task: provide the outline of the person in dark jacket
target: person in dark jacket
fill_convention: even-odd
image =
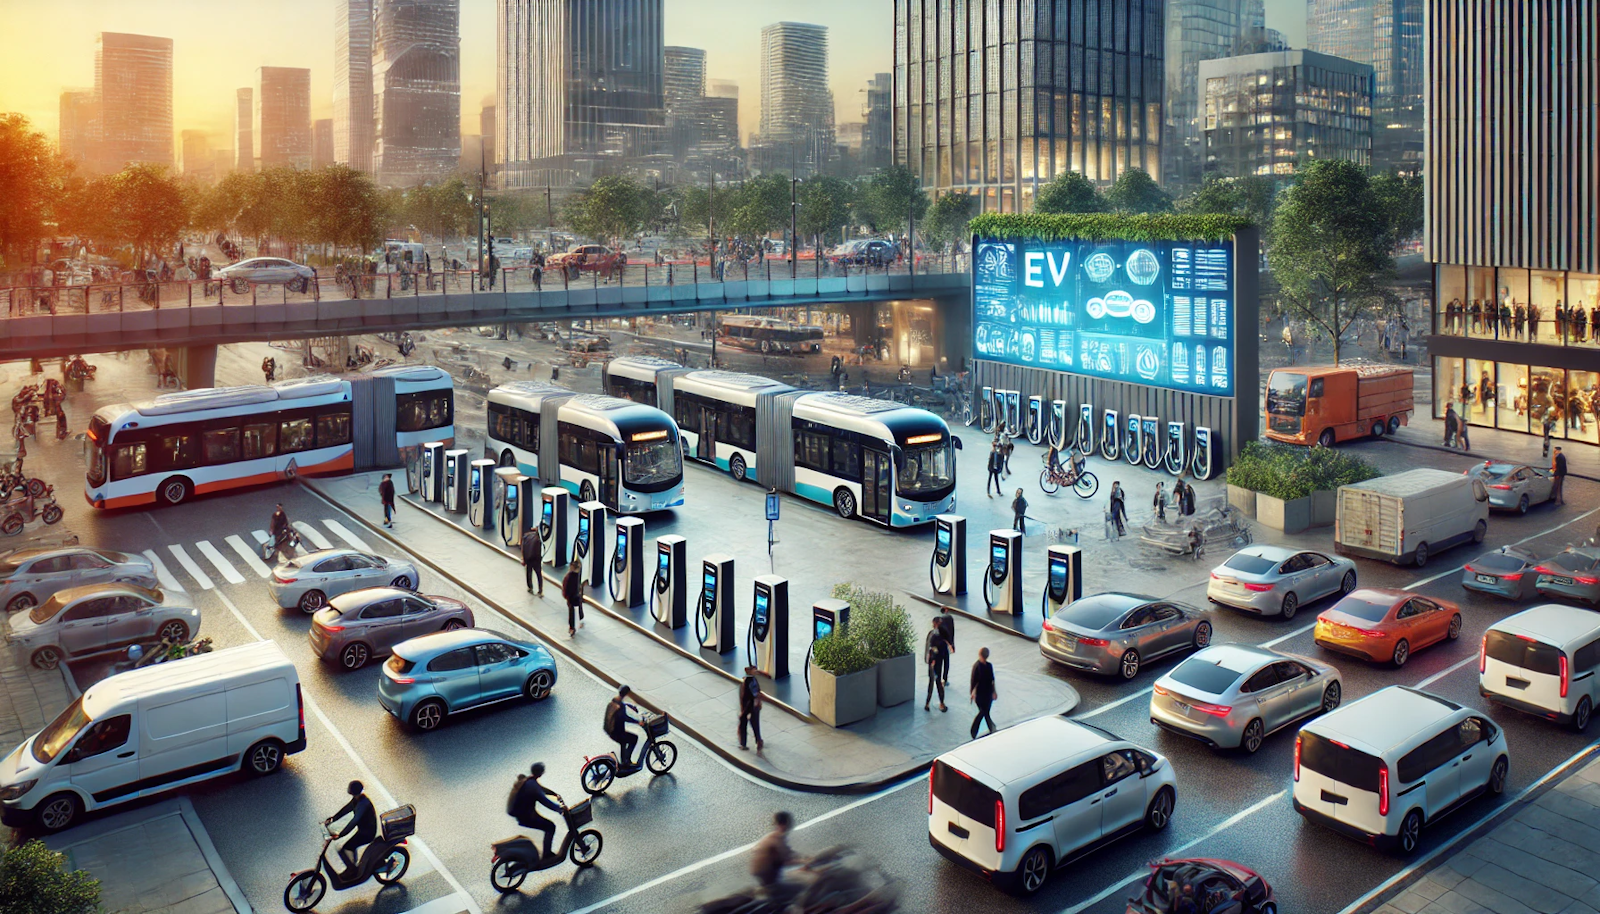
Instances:
[[[543,545],[539,525],[536,524],[522,532],[520,548],[522,561],[525,569],[525,584],[529,592],[534,592],[536,582],[538,595],[542,598],[544,580],[540,566],[543,558]],[[565,595],[565,581],[563,581],[563,590]]]
[[[350,836],[350,840],[341,846],[339,853],[352,870],[357,864],[360,849],[374,841],[377,835],[377,815],[373,803],[365,796],[362,782],[353,779],[346,788],[351,800],[332,816],[323,821],[325,826],[347,815],[351,821],[335,835],[335,839]]]
[[[392,480],[392,474],[384,473],[379,486],[379,494],[384,516],[383,526],[392,528],[392,516],[394,511],[396,490]]]
[[[1557,504],[1565,504],[1563,491],[1565,478],[1568,473],[1567,460],[1559,446],[1554,448],[1554,456],[1552,462],[1553,486],[1552,497]]]
[[[507,811],[519,825],[542,833],[542,858],[551,857],[555,827],[554,823],[538,814],[538,807],[543,806],[564,817],[565,811],[561,805],[552,800],[539,781],[546,769],[544,763],[533,763],[528,777],[519,777],[509,802]]]
[[[763,702],[763,694],[755,666],[747,665],[744,670],[745,674],[740,686],[739,697],[740,710],[738,726],[739,747],[747,750],[747,732],[753,731],[758,753],[764,749],[760,725],[760,715]]]
[[[940,671],[948,667],[950,646],[945,639],[940,623],[940,617],[935,617],[925,638],[925,646],[924,657],[928,675],[928,687],[923,710],[930,710],[931,700],[936,689],[940,700],[940,709],[943,713],[948,710],[945,700],[945,682]]]
[[[1110,495],[1110,514],[1118,536],[1122,536],[1126,534],[1125,525],[1127,515],[1125,501],[1125,494],[1122,489],[1119,481],[1114,481]]]
[[[281,504],[277,504],[269,524],[269,530],[272,540],[274,554],[281,560],[294,557],[293,541],[295,537],[293,529]]]
[[[935,618],[946,644],[946,652],[940,670],[942,682],[948,687],[949,681],[950,658],[955,649],[954,638],[955,631],[954,618],[949,607],[940,606],[940,614]]]
[[[1166,494],[1163,482],[1158,482],[1155,491],[1153,502],[1157,520],[1163,523],[1166,521]],[[1179,490],[1175,487],[1182,484],[1181,478],[1174,488],[1175,495]]]
[[[1013,529],[1026,535],[1026,512],[1028,505],[1022,489],[1018,487],[1012,505],[1014,516]]]
[[[978,712],[971,726],[971,737],[977,738],[980,723],[987,723],[989,732],[993,733],[996,728],[990,714],[992,704],[998,698],[993,667],[989,660],[989,649],[983,646],[978,653],[978,658],[972,666],[969,693],[970,700],[977,706]]]
[[[1444,418],[1444,447],[1454,447],[1459,425],[1459,420],[1452,404],[1447,404],[1447,409]]]
[[[995,494],[1003,494],[1001,487],[1001,472],[1004,466],[1004,458],[1001,451],[1001,447],[998,442],[992,445],[987,465],[988,475],[986,486],[986,496],[991,497]],[[994,490],[992,494],[988,491],[992,484]]]
[[[571,564],[562,582],[562,591],[568,610],[569,636],[575,635],[576,627],[582,617],[583,605],[583,598],[582,591],[583,587],[581,565],[580,561],[575,559]]]

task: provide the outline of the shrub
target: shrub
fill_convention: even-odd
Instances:
[[[64,870],[65,856],[50,850],[42,841],[32,840],[18,846],[7,849],[0,861],[0,914],[91,914],[99,910],[100,884],[86,872]]]
[[[884,659],[912,654],[915,640],[909,613],[904,606],[895,603],[891,594],[884,592],[869,591],[853,584],[843,583],[835,586],[832,596],[851,604],[849,631],[862,645],[869,655],[875,659]]]
[[[817,667],[836,676],[843,676],[861,672],[872,668],[876,662],[854,634],[854,618],[851,630],[831,633],[813,643],[812,658]]]
[[[1228,484],[1287,501],[1307,497],[1314,491],[1334,490],[1342,486],[1371,479],[1381,475],[1373,465],[1355,455],[1319,446],[1308,448],[1252,442],[1246,445],[1227,473]]]

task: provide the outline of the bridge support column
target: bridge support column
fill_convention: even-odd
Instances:
[[[185,389],[207,388],[216,386],[217,345],[212,345],[184,347],[183,354],[182,378]]]

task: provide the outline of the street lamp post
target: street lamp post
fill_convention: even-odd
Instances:
[[[548,175],[547,177],[547,185],[545,189],[545,193],[547,208],[547,229],[549,237],[548,241],[550,253],[554,253],[554,246],[553,227],[554,225],[553,214],[552,191]]]
[[[799,207],[797,196],[798,178],[791,178],[791,228],[789,246],[789,251],[791,263],[791,281],[797,277],[797,215]]]

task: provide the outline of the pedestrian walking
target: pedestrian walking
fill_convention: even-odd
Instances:
[[[1125,502],[1125,494],[1120,485],[1120,481],[1114,481],[1110,494],[1110,510],[1112,522],[1116,529],[1116,533],[1118,537],[1126,535],[1125,524],[1127,516]]]
[[[945,682],[940,672],[947,666],[951,648],[944,636],[938,616],[931,620],[930,630],[925,637],[924,657],[928,675],[928,685],[924,706],[925,711],[930,710],[931,700],[936,689],[939,697],[941,713],[948,710],[945,700]]]
[[[534,592],[537,587],[537,594],[542,598],[544,581],[541,569],[543,554],[543,546],[540,525],[535,524],[530,528],[523,530],[520,547],[522,562],[525,569],[525,584],[528,592]],[[562,586],[565,592],[565,580]]]
[[[1554,456],[1552,462],[1553,486],[1552,496],[1557,504],[1564,504],[1564,481],[1568,472],[1567,461],[1560,446],[1554,448]]]
[[[562,592],[568,609],[569,637],[575,635],[576,628],[582,616],[583,604],[581,562],[574,558],[562,582]]]
[[[977,707],[977,713],[971,726],[971,738],[977,738],[980,723],[986,723],[991,734],[996,728],[991,716],[992,703],[998,698],[993,667],[989,660],[990,652],[986,646],[978,651],[978,658],[971,669],[969,695],[970,699]]]
[[[1164,483],[1158,481],[1155,491],[1153,502],[1157,520],[1163,523],[1166,523],[1166,494],[1164,490]],[[1176,485],[1182,485],[1181,478]],[[1175,484],[1174,493],[1178,491]]]
[[[757,753],[765,749],[760,727],[760,715],[764,697],[755,666],[747,665],[744,669],[745,675],[740,687],[739,698],[740,708],[738,726],[739,748],[747,749],[747,733],[754,733]]]
[[[986,496],[991,498],[995,494],[1002,494],[1000,473],[1004,465],[1004,460],[999,443],[992,444],[987,466],[988,474],[986,485]],[[993,493],[989,492],[991,484],[993,488]]]
[[[949,679],[950,659],[955,649],[954,640],[955,629],[954,622],[954,617],[949,607],[941,605],[939,614],[935,619],[943,636],[947,649],[940,670],[940,678],[945,685],[949,686]]]
[[[1013,529],[1026,536],[1026,511],[1028,504],[1022,489],[1018,488],[1015,493],[1012,508],[1014,514]]]
[[[1470,452],[1469,428],[1470,426],[1466,419],[1465,413],[1468,411],[1464,407],[1463,414],[1458,425],[1457,435],[1460,448],[1463,452]]]
[[[384,517],[383,526],[393,529],[392,516],[394,512],[395,498],[395,487],[390,473],[385,473],[380,481],[379,492]]]
[[[1011,471],[1009,467],[1009,463],[1015,448],[1015,443],[1009,434],[1004,434],[1002,440],[1002,444],[1003,468],[1005,477],[1009,478]]]
[[[1447,409],[1444,419],[1444,447],[1455,448],[1455,440],[1457,436],[1460,423],[1453,404],[1447,404]],[[1546,438],[1548,442],[1548,433]]]

